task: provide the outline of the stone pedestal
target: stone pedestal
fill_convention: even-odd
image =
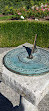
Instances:
[[[4,56],[6,56],[4,55],[8,53],[6,52],[5,52],[0,55],[1,59],[1,64],[0,71],[1,73],[0,74],[1,76],[0,77],[2,77],[2,81],[7,85],[10,87],[16,92],[20,95],[22,96],[20,103],[21,104],[23,105],[24,111],[38,111],[38,108],[35,106],[38,106],[39,103],[43,98],[49,91],[49,71],[48,73],[44,73],[44,75],[32,76],[31,77],[27,76],[20,75],[16,74],[15,73],[10,71],[4,66],[2,61]],[[22,47],[21,45],[20,47]]]
[[[38,111],[38,108],[28,101],[23,97],[21,98],[21,102],[24,108],[24,111]]]

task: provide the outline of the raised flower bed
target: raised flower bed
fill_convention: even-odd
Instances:
[[[22,7],[18,9],[17,8],[15,15],[16,13],[16,17],[20,16],[19,17],[20,20],[22,15],[24,17],[21,19],[31,18],[32,19],[39,18],[37,19],[42,18],[44,18],[49,16],[49,4],[45,4],[41,3],[40,6],[36,5],[35,5],[28,9],[25,9],[25,7],[22,8]],[[49,20],[48,18],[47,20]]]
[[[9,16],[10,14],[13,15],[15,15],[15,17],[13,16],[14,17],[11,16],[11,19],[14,20],[18,20],[31,19],[36,19],[34,20],[40,19],[40,18],[45,20],[49,20],[48,17],[49,19],[48,15],[49,17],[49,3],[44,4],[42,3],[39,5],[37,5],[37,4],[30,7],[29,9],[23,6],[23,7],[16,8],[14,9],[15,8],[10,8],[6,6],[5,7],[2,14],[4,14],[4,16],[7,15]]]

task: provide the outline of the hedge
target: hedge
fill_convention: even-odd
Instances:
[[[47,22],[43,21],[45,22],[41,21],[43,22],[39,21],[7,21],[9,22],[5,21],[6,22],[2,21],[4,22],[0,22],[0,47],[13,47],[17,46],[26,42],[32,43],[33,45],[35,34],[37,34],[37,46],[44,47],[49,47],[49,22],[45,21]]]

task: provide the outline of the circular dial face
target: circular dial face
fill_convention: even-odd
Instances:
[[[25,48],[25,47],[18,47],[20,48],[16,48],[10,51],[4,56],[3,61],[4,64],[9,70],[21,75],[28,75],[29,76],[41,74],[45,73],[49,71],[49,51],[45,50],[41,48],[37,48],[35,52],[33,53],[32,54],[33,58],[31,59],[30,59],[26,56],[28,56],[28,54]]]

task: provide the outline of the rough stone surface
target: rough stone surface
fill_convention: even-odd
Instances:
[[[40,102],[38,105],[38,107],[39,111],[49,111],[49,92]]]
[[[17,92],[16,94],[14,90],[13,90],[8,86],[6,86],[2,81],[0,84],[0,93],[6,97],[6,98],[10,100],[13,105],[14,106],[19,105],[19,100],[20,98]]]
[[[2,99],[7,101],[7,102],[9,102],[8,99],[10,100],[10,102],[12,102],[11,104],[13,104],[13,106],[12,107],[17,105],[19,105],[19,99],[20,99],[20,97],[19,94],[17,92],[15,93],[15,91],[10,88],[9,86],[5,85],[3,82],[1,82],[2,79],[1,72],[2,71],[2,64],[1,63],[2,62],[2,59],[1,58],[3,57],[1,55],[3,52],[10,50],[10,49],[13,49],[13,48],[0,48],[0,99],[2,101],[2,105],[4,102],[2,101]],[[5,106],[5,109],[7,106]],[[7,105],[7,104],[4,104]],[[5,95],[3,96],[3,95]],[[5,96],[5,97],[4,97]],[[4,109],[4,108],[3,109]]]
[[[22,103],[24,107],[24,111],[38,111],[38,108],[36,107],[31,103],[24,98],[22,97],[21,103]]]

